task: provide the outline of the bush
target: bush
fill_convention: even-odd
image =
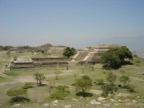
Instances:
[[[124,88],[129,81],[130,83],[130,79],[129,76],[125,75],[122,75],[119,79],[119,80],[121,83],[122,81]]]
[[[90,77],[85,75],[83,76],[82,77],[78,79],[77,78],[75,83],[76,91],[77,91],[80,92],[78,91],[87,92],[87,90],[91,89],[92,83],[92,81]]]
[[[12,97],[10,100],[11,103],[19,103],[26,102],[30,102],[30,99],[20,96],[14,96],[16,97]]]
[[[93,95],[92,93],[85,92],[79,91],[81,92],[77,92],[76,95],[77,96],[90,97],[94,96]]]
[[[67,96],[68,96],[69,92],[66,90],[68,87],[64,85],[59,85],[58,87],[57,85],[55,92],[53,92],[50,96],[51,99],[55,99],[62,100]]]
[[[12,97],[10,100],[11,103],[15,103],[24,102],[28,102],[31,100],[29,99],[24,97],[25,94],[26,96],[27,90],[25,89],[11,89],[7,91],[7,95]]]
[[[64,91],[66,92],[58,91],[59,90],[56,91],[50,95],[50,98],[53,99],[63,100],[64,98],[64,97],[68,96],[69,92]]]
[[[95,82],[97,85],[103,85],[104,83],[104,79],[96,79]]]
[[[29,82],[25,83],[25,85],[23,87],[23,89],[33,88],[33,83]]]
[[[120,84],[117,86],[124,89],[126,89],[130,92],[137,92],[135,90],[135,86],[130,84],[128,84],[124,86],[123,86]]]
[[[118,89],[118,87],[116,85],[112,84],[104,84],[102,87],[102,92],[103,90],[102,96],[106,97],[107,96],[109,95],[107,94],[114,94]]]
[[[129,84],[128,86],[127,84],[127,88],[129,92],[135,92],[135,87],[133,85]]]
[[[60,85],[55,88],[59,91],[66,92],[66,89],[69,87],[64,85]]]
[[[120,88],[122,88],[122,85],[120,84],[117,86]]]
[[[13,89],[11,89],[7,91],[7,95],[10,96],[16,96],[25,95],[27,91],[24,89],[17,89],[19,90]]]

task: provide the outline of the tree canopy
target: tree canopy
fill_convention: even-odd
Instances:
[[[68,58],[69,58],[75,54],[76,54],[76,49],[74,48],[66,47],[63,53],[63,55],[67,57]]]
[[[124,84],[124,88],[126,85],[126,83],[130,81],[130,80],[129,76],[125,75],[122,75],[119,80],[121,82]]]
[[[102,85],[102,92],[103,90],[102,96],[106,96],[105,97],[109,95],[107,94],[114,94],[117,90],[118,88],[116,84],[115,83],[115,82],[117,78],[117,76],[111,72],[109,74],[108,72],[106,79],[108,82],[108,83]]]
[[[46,78],[45,77],[42,73],[35,73],[35,75],[34,75],[38,85],[42,85],[42,81]]]
[[[92,81],[89,76],[85,76],[87,75],[83,76],[79,79],[77,79],[75,84],[76,86],[76,90],[82,90],[80,91],[85,92],[90,89],[92,85]]]
[[[105,65],[102,66],[107,69],[113,68],[114,69],[118,68],[124,63],[125,59],[132,59],[133,57],[131,51],[125,46],[123,46],[119,48],[114,48],[109,50],[102,54],[101,58],[101,62]]]

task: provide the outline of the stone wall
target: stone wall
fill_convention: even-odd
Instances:
[[[30,62],[22,61],[24,62],[19,62],[13,61],[11,64],[10,69],[23,69],[30,68],[45,67],[55,67],[64,68],[68,69],[68,61],[71,59],[65,58],[32,58],[32,61]]]

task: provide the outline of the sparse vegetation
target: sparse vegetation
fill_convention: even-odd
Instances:
[[[106,80],[107,80],[109,84],[114,85],[114,84],[116,80],[117,76],[111,72],[107,74]]]
[[[33,83],[29,82],[28,82],[24,84],[23,89],[27,89],[32,88],[34,87]]]
[[[44,74],[40,73],[35,73],[35,75],[34,75],[38,85],[41,86],[42,84],[42,82],[45,78]]]
[[[68,96],[69,92],[66,90],[68,87],[64,85],[59,85],[58,87],[57,85],[55,92],[53,92],[50,96],[51,99],[55,99],[62,100],[67,96]]]
[[[28,98],[24,97],[26,95],[27,91],[28,90],[22,89],[11,89],[7,91],[7,95],[12,97],[10,100],[11,103],[15,103],[24,102],[29,102],[30,100]]]
[[[104,79],[96,79],[95,82],[97,85],[103,85],[104,83]]]
[[[16,103],[20,103],[20,107],[31,107],[36,107],[35,104],[39,107],[43,107],[43,104],[48,103],[51,108],[56,107],[63,108],[67,104],[71,104],[71,106],[76,108],[81,107],[94,107],[95,105],[91,105],[91,100],[96,99],[96,101],[101,95],[105,97],[105,101],[97,101],[102,104],[96,105],[100,108],[104,107],[103,102],[106,104],[111,104],[111,108],[116,106],[110,102],[112,101],[109,98],[109,93],[112,99],[113,99],[119,104],[117,108],[121,108],[121,106],[130,108],[130,106],[126,106],[127,102],[124,101],[129,99],[129,103],[133,103],[130,101],[136,100],[138,104],[133,104],[134,107],[143,105],[141,99],[144,95],[143,90],[144,90],[143,85],[144,78],[142,74],[144,69],[143,66],[144,66],[143,61],[139,58],[140,62],[137,62],[135,56],[132,61],[133,65],[124,65],[119,69],[115,69],[107,70],[103,69],[101,64],[87,65],[69,65],[69,70],[59,68],[55,67],[43,67],[35,69],[23,69],[6,71],[0,78],[1,85],[0,90],[0,97],[1,95],[0,101],[0,105],[8,108],[14,106],[9,105],[8,107],[7,102],[9,101],[15,105]],[[16,88],[14,90],[24,90],[28,91],[24,94],[12,96],[8,95],[12,98],[5,96],[9,90],[13,90],[12,88]],[[22,55],[25,56],[30,56],[32,57],[39,56],[43,57],[43,55],[33,55],[32,53],[24,52],[20,53],[11,51],[11,57],[18,57]],[[11,58],[7,56],[6,52],[0,54],[0,59],[1,67],[4,67],[7,61]],[[40,86],[36,86],[37,85],[33,82],[37,81],[39,85],[47,85],[42,87]],[[55,100],[59,100],[55,107],[53,104],[53,101],[57,101]],[[41,76],[41,84],[40,84],[38,80],[38,76]],[[37,80],[35,72],[42,75],[37,75]],[[121,93],[121,97],[117,96]],[[122,102],[117,101],[122,99]],[[140,99],[136,97],[139,95]],[[30,101],[30,103],[24,103]],[[76,104],[78,100],[79,104]],[[45,81],[45,76],[47,78]],[[58,74],[54,72],[58,72]],[[125,96],[123,99],[123,95]]]
[[[122,81],[124,88],[129,81],[130,83],[130,78],[126,75],[122,75],[119,80],[121,83]]]
[[[115,83],[117,77],[116,76],[116,75],[111,72],[109,74],[108,72],[106,79],[108,82],[109,83],[107,83],[103,85],[102,84],[102,89],[103,91],[102,96],[106,97],[107,96],[109,95],[107,94],[115,94],[115,93],[118,89],[117,85]]]
[[[79,80],[78,78],[75,83],[76,89],[76,91],[81,92],[80,94],[85,97],[87,93],[87,89],[88,90],[91,88],[92,84],[92,80],[89,78],[91,77],[89,77],[85,75],[86,76],[82,76]]]

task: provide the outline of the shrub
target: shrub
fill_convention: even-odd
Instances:
[[[79,91],[81,92],[77,92],[76,95],[77,96],[90,97],[94,96],[93,95],[92,93],[85,92]]]
[[[69,93],[67,92],[63,92],[58,90],[56,91],[50,95],[50,98],[53,99],[63,100],[64,98],[64,97],[68,96]]]
[[[104,84],[102,87],[102,92],[103,90],[102,96],[106,97],[107,96],[109,95],[107,94],[114,94],[118,89],[118,87],[116,85],[112,84]]]
[[[57,85],[55,92],[53,92],[50,96],[51,99],[55,99],[62,100],[67,96],[68,96],[69,92],[66,90],[68,87],[64,85],[59,85],[58,87]]]
[[[11,89],[7,91],[7,95],[10,96],[16,96],[25,95],[27,91],[24,89],[17,89],[19,90],[13,89]]]
[[[125,75],[122,75],[119,79],[119,80],[121,83],[122,81],[124,88],[129,81],[130,83],[130,79],[129,76]]]
[[[104,79],[96,79],[95,82],[97,85],[103,85],[104,83]]]
[[[7,95],[12,97],[10,100],[11,103],[15,103],[24,102],[28,102],[31,100],[23,96],[26,95],[27,91],[26,89],[11,89],[7,91]]]
[[[111,72],[107,74],[106,79],[109,83],[109,84],[113,85],[115,82],[117,78],[117,76]]]
[[[55,88],[58,90],[64,92],[66,92],[66,89],[69,87],[64,85],[60,85]]]
[[[25,85],[23,87],[23,89],[33,88],[33,83],[29,82],[25,83]]]
[[[117,86],[120,88],[122,88],[122,85],[120,84]]]
[[[44,74],[40,73],[35,73],[34,76],[36,80],[38,85],[41,86],[42,86],[42,82],[45,78]]]
[[[10,100],[11,103],[17,103],[26,102],[30,102],[30,99],[20,96],[14,96],[16,97],[12,97]]]
[[[128,86],[127,84],[127,88],[129,92],[135,92],[135,87],[133,85],[129,84]]]
[[[79,90],[83,92],[87,92],[87,90],[91,89],[92,83],[92,81],[90,77],[85,75],[86,76],[83,76],[80,78],[76,80],[75,85],[77,91],[79,91]]]

